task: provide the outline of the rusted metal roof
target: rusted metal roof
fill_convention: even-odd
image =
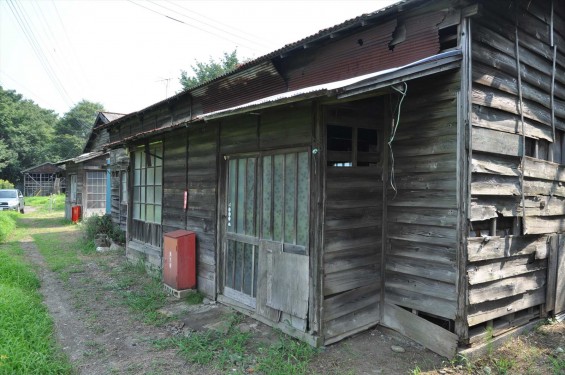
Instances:
[[[281,105],[293,102],[302,101],[325,96],[343,97],[352,96],[369,91],[374,91],[394,84],[398,82],[445,70],[458,68],[462,55],[461,50],[450,50],[403,66],[371,73],[363,76],[348,79],[314,86],[270,96],[240,105],[229,108],[203,114],[196,117],[190,121],[182,121],[166,127],[148,130],[105,145],[104,148],[113,148],[136,140],[169,132],[177,128],[187,126],[191,123],[210,120],[223,117]]]
[[[229,76],[234,76],[254,66],[258,66],[278,56],[283,56],[292,51],[325,38],[330,38],[335,35],[358,28],[367,27],[373,24],[377,19],[396,12],[401,12],[406,9],[430,2],[429,0],[403,0],[396,3],[380,9],[372,13],[364,14],[329,28],[323,29],[312,35],[278,49],[272,52],[240,65],[235,69],[223,75],[209,81],[203,83],[187,91],[182,92],[159,102],[153,104],[139,111],[131,113],[108,123],[100,126],[101,129],[108,127],[126,120],[144,112],[167,103],[172,103],[189,97],[203,90],[214,83],[223,80]],[[417,44],[413,47],[418,48],[419,44]]]
[[[49,162],[47,162],[39,165],[28,168],[29,169],[22,170],[22,173],[44,173],[49,174],[58,173],[63,171],[64,170],[53,163]]]

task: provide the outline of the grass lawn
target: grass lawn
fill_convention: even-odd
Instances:
[[[0,244],[0,374],[71,374],[71,367],[69,362],[55,342],[53,334],[53,323],[38,291],[40,284],[39,280],[31,265],[24,259],[23,254],[19,241],[28,235],[28,229],[12,226],[11,231]],[[22,215],[18,213],[13,216],[18,223]]]

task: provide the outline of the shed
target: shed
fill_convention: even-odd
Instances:
[[[53,163],[47,162],[42,164],[23,170],[24,178],[24,183],[23,192],[24,196],[47,196],[57,192],[64,191],[65,185],[65,181],[63,177],[64,171],[65,170]]]
[[[407,0],[325,30],[252,61],[219,78],[101,126],[110,133],[106,150],[127,146],[132,161],[128,189],[127,256],[162,268],[162,233],[184,228],[197,233],[198,289],[208,296],[315,345],[327,345],[379,324],[398,331],[444,356],[484,344],[546,317],[565,313],[565,90],[565,12],[563,1],[435,1]]]

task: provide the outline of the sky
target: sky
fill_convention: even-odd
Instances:
[[[0,85],[6,90],[14,90],[43,107],[62,115],[83,99],[101,103],[107,111],[127,114],[139,110],[173,95],[181,90],[179,79],[181,70],[191,71],[190,66],[197,61],[216,59],[237,48],[239,59],[254,59],[327,28],[365,13],[369,13],[396,2],[396,0],[329,0],[243,1],[109,0],[0,0]]]

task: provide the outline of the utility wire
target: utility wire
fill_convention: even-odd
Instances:
[[[188,23],[176,18],[151,8],[145,6],[132,0],[127,0],[131,3],[135,5],[157,14],[164,17],[176,22],[183,24],[187,26],[209,34],[217,37],[223,40],[229,41],[229,42],[246,47],[253,50],[257,50],[256,49],[246,44],[237,42],[237,41],[225,37],[209,30],[204,29],[195,25]]]
[[[12,0],[8,0],[8,5],[17,22],[29,43],[30,43],[31,47],[47,75],[63,100],[71,107],[73,102],[47,59],[43,50],[39,44],[29,24],[26,20],[24,11],[20,7],[18,3]]]
[[[258,40],[255,35],[246,32],[232,26],[225,25],[201,13],[199,13],[193,10],[171,1],[167,1],[168,3],[198,16],[199,17],[194,17],[177,11],[173,9],[165,7],[158,2],[152,0],[148,0],[152,3],[163,8],[173,12],[183,17],[185,17],[201,23],[207,26],[214,28],[227,34],[232,35],[252,43],[263,48],[269,48],[270,46],[266,40],[260,41]],[[222,25],[222,27],[206,22],[202,20],[203,18],[211,21],[218,24]],[[250,37],[254,38],[254,40],[248,38]],[[238,35],[234,35],[237,33]]]
[[[34,11],[37,16],[39,26],[37,30],[44,31],[38,35],[41,42],[41,34],[45,38],[46,42],[42,44],[47,46],[46,50],[48,51],[51,57],[52,61],[59,69],[58,71],[64,71],[73,78],[69,81],[74,84],[78,92],[83,92],[83,86],[77,77],[77,74],[65,53],[66,49],[62,47],[58,40],[53,33],[49,24],[45,18],[38,2],[31,2]],[[33,27],[33,19],[29,16],[29,21]]]
[[[86,82],[87,87],[91,87],[92,85],[89,79],[87,74],[86,74],[80,59],[79,59],[75,49],[69,37],[67,30],[58,10],[58,9],[54,0],[51,0],[51,3],[55,11],[55,13],[60,24],[66,39],[66,41],[77,65],[79,70],[79,76],[83,77],[85,84]]]

